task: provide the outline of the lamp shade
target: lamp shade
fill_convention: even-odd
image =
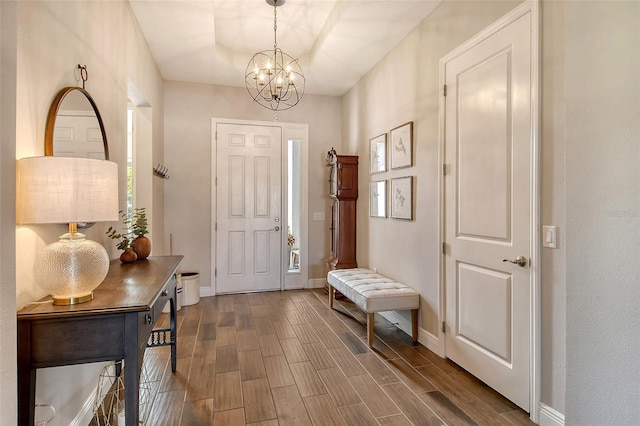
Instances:
[[[33,224],[112,221],[118,221],[118,177],[117,164],[109,161],[84,158],[44,156],[46,157],[31,157],[18,160],[17,195],[18,211],[18,224]]]
[[[53,296],[53,304],[62,305],[82,303],[93,299],[93,290],[103,281],[109,269],[109,257],[103,246],[91,240],[86,240],[84,235],[77,232],[76,222],[118,221],[118,181],[117,164],[104,160],[46,156],[20,159],[17,166],[18,174],[17,178],[18,224],[31,224],[69,223],[69,232],[61,236],[58,241],[47,245],[36,257],[34,265],[34,277],[40,286]]]

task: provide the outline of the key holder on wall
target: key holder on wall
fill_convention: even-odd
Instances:
[[[170,177],[168,174],[168,168],[167,168],[159,163],[158,164],[153,170],[154,175],[164,179],[169,179]]]

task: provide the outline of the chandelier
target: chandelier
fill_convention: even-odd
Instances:
[[[273,50],[266,50],[254,54],[246,68],[245,75],[245,85],[252,99],[263,107],[276,111],[289,109],[298,104],[304,93],[305,77],[297,59],[293,58],[277,47],[277,7],[284,4],[286,0],[265,0],[268,4],[274,6],[274,43]]]

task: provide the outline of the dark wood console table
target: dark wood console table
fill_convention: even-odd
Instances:
[[[176,270],[183,256],[167,256],[153,258],[124,265],[118,260],[111,261],[109,272],[102,284],[94,292],[94,300],[82,304],[66,306],[54,306],[50,304],[31,304],[17,313],[18,420],[19,426],[32,426],[34,422],[36,377],[36,369],[94,362],[124,360],[125,400],[126,426],[138,426],[139,378],[146,346],[170,345],[171,349],[172,372],[176,370],[176,313],[177,287]],[[170,327],[166,329],[152,329],[168,300],[170,303]],[[159,338],[155,337],[148,341],[152,333],[163,335]],[[170,337],[165,339],[165,333],[170,333]]]

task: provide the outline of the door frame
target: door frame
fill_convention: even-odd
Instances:
[[[541,258],[540,229],[540,144],[540,33],[539,0],[528,0],[440,59],[439,68],[439,87],[444,89],[445,79],[445,66],[447,62],[476,45],[495,33],[523,16],[530,14],[531,18],[531,102],[530,171],[531,216],[530,229],[531,276],[530,283],[530,346],[529,361],[530,395],[529,402],[531,421],[539,423],[540,405],[541,360],[541,275],[540,262]],[[439,112],[439,163],[443,165],[443,173],[439,173],[439,246],[442,247],[445,242],[445,182],[444,175],[447,171],[444,163],[445,155],[445,101],[444,90],[441,89]],[[446,317],[446,307],[445,256],[441,255],[439,266],[439,320],[442,325]],[[439,326],[438,335],[440,356],[446,356],[444,332]]]
[[[215,296],[217,280],[216,272],[217,264],[217,234],[216,230],[217,216],[217,187],[216,183],[217,173],[217,134],[216,129],[218,124],[247,125],[277,127],[281,128],[281,176],[282,224],[288,223],[287,198],[286,193],[288,185],[287,167],[288,163],[287,154],[287,140],[292,139],[301,140],[301,217],[307,219],[301,221],[300,269],[295,272],[288,272],[288,258],[285,254],[285,247],[287,236],[285,232],[281,232],[281,259],[280,290],[303,288],[307,287],[308,279],[308,177],[309,124],[218,118],[211,118],[211,149],[210,154],[211,174],[210,178],[211,196],[210,204],[211,208],[210,238],[211,282],[208,293],[202,296]]]

